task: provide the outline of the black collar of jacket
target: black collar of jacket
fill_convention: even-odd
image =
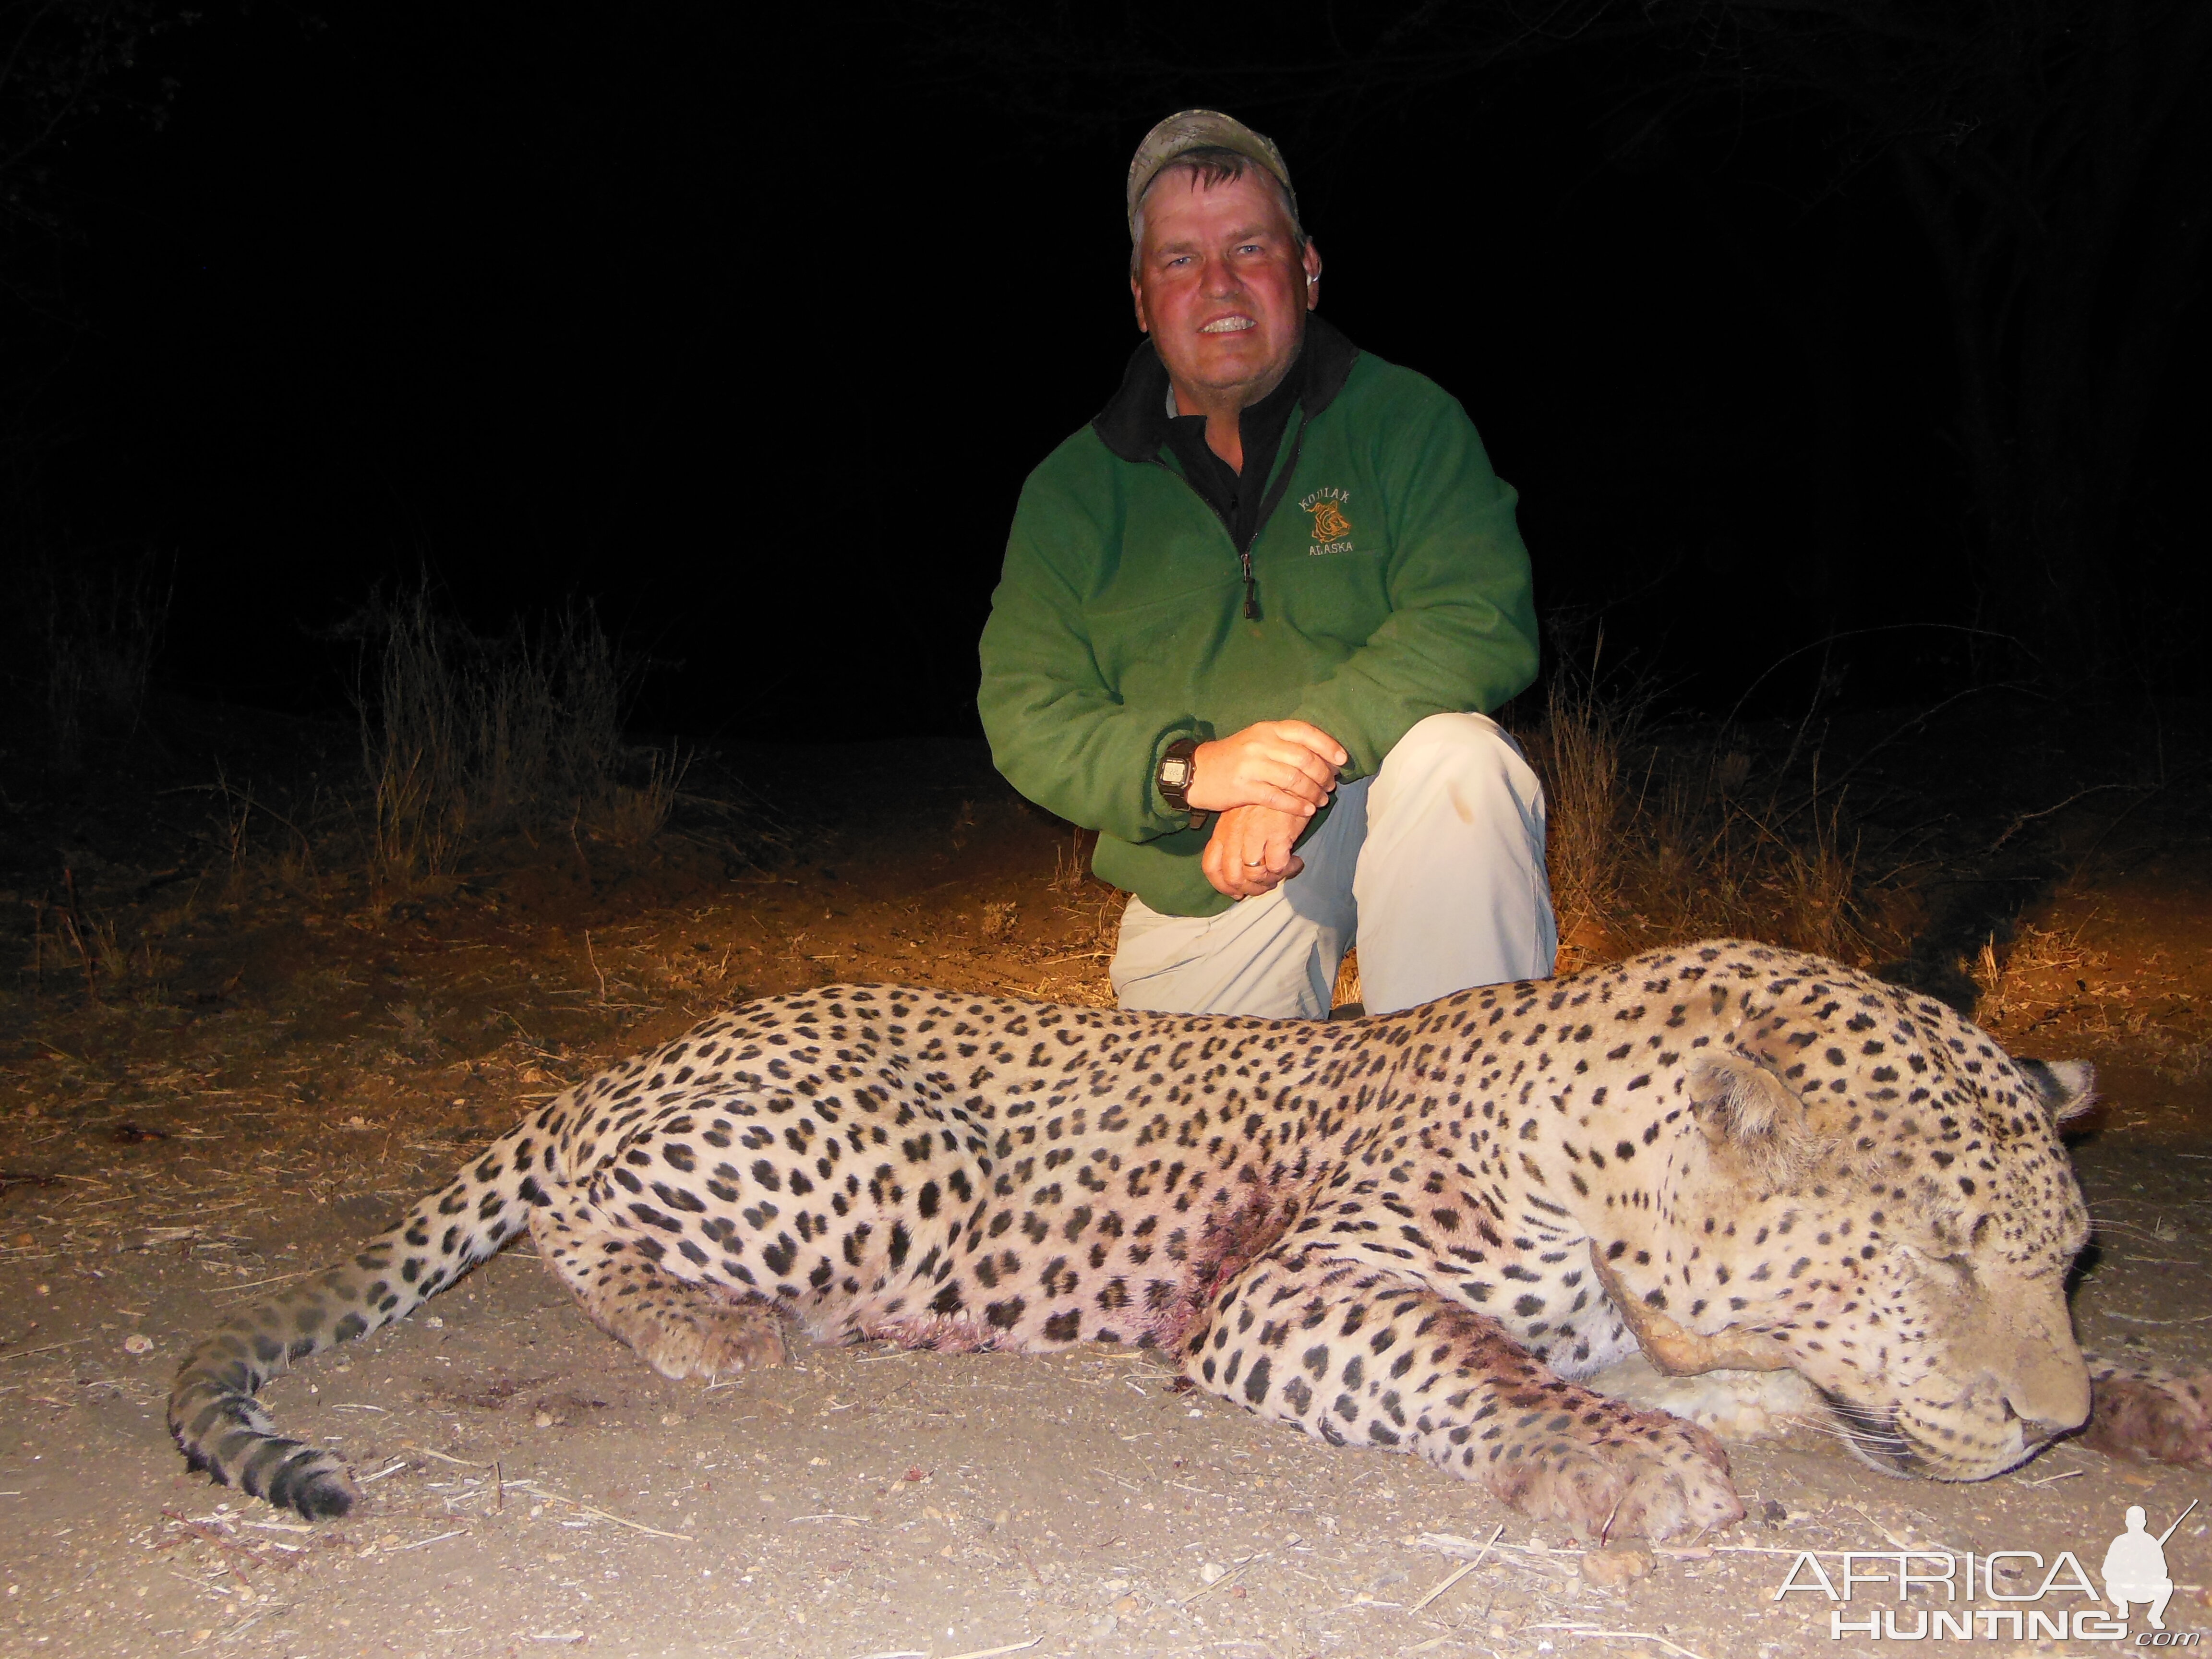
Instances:
[[[1126,461],[1140,462],[1154,459],[1167,435],[1165,405],[1170,377],[1149,337],[1139,344],[1130,360],[1119,390],[1091,424],[1110,452]],[[1300,399],[1307,421],[1318,416],[1340,392],[1360,351],[1342,332],[1317,314],[1309,314],[1304,337],[1305,386]]]

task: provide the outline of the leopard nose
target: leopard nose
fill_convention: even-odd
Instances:
[[[2063,1349],[2022,1347],[1994,1377],[2008,1409],[2022,1421],[2022,1432],[2037,1443],[2080,1426],[2089,1417],[2090,1391],[2087,1366],[2069,1341]]]
[[[2040,1445],[2079,1427],[2079,1422],[2062,1422],[2021,1413],[2008,1400],[2005,1408],[2007,1417],[2019,1423],[2024,1443],[2030,1445]]]

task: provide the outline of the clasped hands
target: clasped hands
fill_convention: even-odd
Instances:
[[[1291,849],[1316,811],[1327,804],[1348,753],[1329,734],[1303,720],[1285,720],[1257,722],[1228,737],[1200,744],[1194,756],[1192,778],[1184,795],[1192,809],[1218,813],[1202,858],[1202,870],[1216,890],[1237,900],[1266,892],[1301,871],[1304,864]]]

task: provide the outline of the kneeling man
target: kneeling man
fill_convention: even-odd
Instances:
[[[1136,322],[1147,335],[1106,410],[1039,465],[1024,489],[981,646],[981,711],[998,767],[1024,795],[1099,835],[1093,869],[1130,894],[1111,974],[1121,1006],[1160,1011],[1324,1018],[1341,957],[1357,939],[1366,1010],[1389,1012],[1472,986],[1551,974],[1557,939],[1545,872],[1543,793],[1516,745],[1486,714],[1534,679],[1538,651],[1528,562],[1506,487],[1459,404],[1425,378],[1364,353],[1317,315],[1322,259],[1300,226],[1286,167],[1274,144],[1227,116],[1191,110],[1161,122],[1136,152],[1127,193]]]

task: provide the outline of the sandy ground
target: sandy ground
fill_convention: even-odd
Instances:
[[[2054,1588],[2039,1601],[1859,1584],[1848,1605],[1813,1592],[1776,1596],[1801,1550],[1840,1580],[1844,1551],[2037,1552],[2002,1562],[2000,1594],[2028,1597],[2061,1551],[2094,1571],[2130,1503],[2162,1529],[2212,1476],[2120,1466],[2063,1444],[2016,1474],[1967,1487],[1890,1480],[1818,1435],[1732,1448],[1749,1518],[1699,1548],[1588,1554],[1414,1461],[1310,1442],[1176,1386],[1147,1356],[1057,1357],[805,1349],[790,1369],[713,1387],[666,1383],[589,1327],[526,1253],[508,1252],[394,1330],[312,1362],[265,1392],[289,1431],[343,1448],[370,1500],[346,1522],[313,1528],[186,1475],[162,1427],[162,1401],[182,1353],[222,1312],[337,1256],[503,1128],[530,1103],[726,1001],[830,979],[906,979],[1097,1000],[1103,994],[1105,896],[1069,871],[1066,833],[994,787],[971,750],[927,768],[895,838],[860,816],[801,836],[802,854],[768,869],[736,867],[679,842],[616,879],[578,848],[581,866],[467,884],[402,903],[331,881],[283,905],[171,888],[144,984],[90,1004],[49,939],[13,994],[0,1052],[0,1651],[9,1655],[1699,1655],[1700,1658],[1887,1650],[1830,1614],[2057,1611],[2092,1605]],[[2075,1302],[2083,1340],[2195,1364],[2212,1360],[2212,862],[2193,796],[2039,886],[2026,926],[1980,969],[1984,1017],[2018,1052],[2086,1054],[2105,1067],[2106,1103],[2075,1158],[2100,1225]],[[2198,1509],[2168,1542],[2174,1631],[2212,1628],[2212,1509]],[[71,848],[92,902],[139,889],[159,854],[112,846]],[[2094,1650],[1996,1618],[1954,1646],[1976,1652]]]

